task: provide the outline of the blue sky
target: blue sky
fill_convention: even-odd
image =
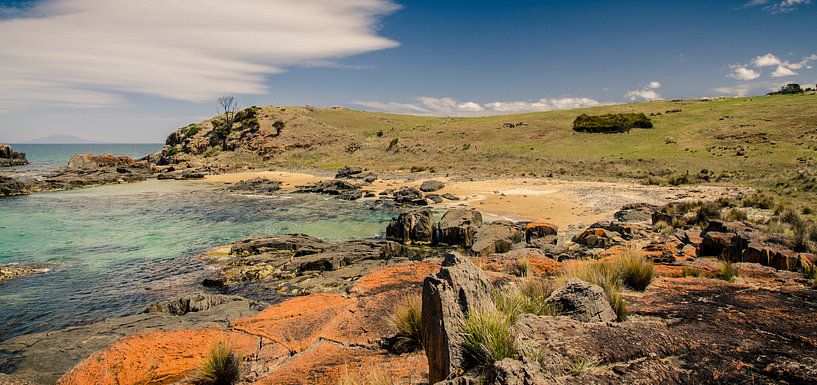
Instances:
[[[234,94],[242,105],[344,105],[358,109],[437,115],[478,115],[546,110],[645,100],[762,94],[790,81],[813,86],[817,81],[817,5],[808,0],[666,1],[489,1],[431,0],[423,1],[351,0],[340,2],[325,0],[237,0],[233,1],[199,0],[193,8],[163,1],[66,0],[60,1],[0,1],[0,90],[0,142],[19,142],[54,134],[67,134],[108,142],[160,142],[173,128],[213,116],[217,96]]]

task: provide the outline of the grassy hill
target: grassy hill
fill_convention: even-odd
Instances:
[[[212,121],[199,123],[200,129],[187,141],[198,144],[196,157],[183,153],[190,150],[182,145],[176,156],[179,160],[260,167],[337,168],[348,164],[379,170],[427,170],[440,174],[482,177],[507,176],[544,176],[599,180],[634,180],[651,184],[715,183],[741,184],[773,190],[776,194],[802,200],[817,192],[817,95],[805,94],[710,100],[659,101],[515,115],[468,118],[411,116],[357,111],[343,108],[318,109],[309,107],[262,107],[257,110],[257,126],[254,130],[234,129],[230,139],[235,147],[234,151],[219,151],[205,142],[212,129]],[[577,133],[572,130],[572,121],[580,114],[602,114],[620,112],[642,112],[650,116],[655,128],[634,130],[620,134]],[[287,125],[277,137],[271,124],[278,119]]]

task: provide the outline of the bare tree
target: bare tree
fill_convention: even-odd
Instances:
[[[230,96],[225,96],[218,99],[219,106],[218,111],[219,115],[224,115],[223,124],[222,124],[215,128],[216,133],[221,141],[222,149],[226,149],[227,138],[231,132],[235,117],[236,111],[240,108],[234,97]]]

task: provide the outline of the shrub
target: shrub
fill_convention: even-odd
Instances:
[[[398,144],[399,140],[398,138],[393,138],[390,142],[389,147],[388,145],[387,151],[389,151],[391,150]]]
[[[813,265],[808,265],[803,268],[803,274],[806,279],[812,280],[812,286],[817,289],[817,268]]]
[[[665,221],[663,220],[658,220],[653,226],[658,232],[662,234],[667,235],[671,234],[673,230],[673,226],[672,226]]]
[[[739,209],[735,208],[732,208],[727,211],[723,217],[724,220],[729,221],[744,221],[748,219],[748,218],[747,214],[743,211]]]
[[[280,120],[276,120],[272,125],[273,127],[276,131],[276,136],[280,135],[281,131],[283,130],[285,126],[285,122],[284,122]]]
[[[697,268],[689,266],[685,266],[682,270],[684,278],[685,277],[698,277],[700,276],[700,272]]]
[[[513,323],[519,315],[524,314],[542,315],[553,316],[558,315],[558,310],[553,306],[545,302],[553,290],[541,291],[538,289],[531,290],[531,289],[526,290],[517,288],[494,291],[493,295],[495,304],[498,311],[510,318]],[[533,278],[529,280],[537,280]]]
[[[176,155],[180,152],[179,148],[174,146],[175,147],[170,147],[164,151],[166,156],[171,156],[171,157]]]
[[[716,219],[720,218],[720,210],[721,208],[719,204],[715,202],[702,202],[698,208],[695,216],[694,223],[702,227],[706,227],[710,220]]]
[[[738,276],[738,270],[736,266],[730,261],[726,260],[720,260],[720,266],[717,278],[721,279],[728,282],[734,282],[734,277]]]
[[[743,199],[742,204],[745,207],[751,207],[763,209],[771,209],[774,205],[774,199],[770,195],[760,192],[756,192],[748,196]]]
[[[529,260],[525,258],[519,258],[512,261],[505,266],[505,271],[509,274],[519,277],[528,277],[532,272],[530,265]]]
[[[653,128],[653,125],[649,118],[644,113],[623,113],[621,114],[589,115],[583,114],[577,117],[573,123],[573,130],[578,132],[601,133],[617,133],[628,132],[633,128]]]
[[[483,368],[488,368],[496,362],[505,358],[514,358],[518,355],[512,321],[510,317],[494,309],[469,309],[467,316],[462,320],[461,329],[462,340],[461,345],[465,359],[472,366]]]
[[[614,261],[614,268],[620,277],[623,284],[627,287],[634,290],[643,291],[649,286],[654,276],[654,264],[642,255],[634,248],[628,247],[625,251],[618,256]]]
[[[668,184],[674,186],[678,186],[691,183],[688,172],[683,174],[678,174],[671,176],[668,180]]]
[[[338,382],[339,385],[392,385],[397,383],[385,372],[379,368],[373,368],[369,370],[369,373],[364,376],[360,374],[356,375],[351,374],[346,367],[344,374],[341,377]]]
[[[383,130],[381,129],[382,130],[378,130],[378,133],[377,131],[376,135],[378,138],[383,136],[384,134]]]
[[[800,216],[799,211],[791,207],[787,207],[781,212],[780,216],[780,220],[785,223],[795,226],[803,226],[804,222],[803,218]]]
[[[194,382],[198,385],[230,385],[234,384],[239,380],[240,374],[240,360],[225,342],[219,341],[211,347],[205,362]]]
[[[617,316],[617,321],[622,321],[626,320],[627,314],[626,304],[621,296],[620,291],[622,287],[622,283],[620,278],[616,271],[609,264],[598,262],[589,262],[577,266],[567,270],[563,279],[571,277],[579,279],[589,283],[597,285],[604,289],[607,299]]]
[[[598,367],[599,362],[596,358],[588,357],[576,356],[568,370],[569,374],[573,376],[579,376]]]
[[[187,126],[187,129],[185,134],[187,137],[191,137],[197,134],[201,129],[201,127],[197,124],[191,124]]]
[[[389,317],[389,321],[399,337],[412,341],[417,346],[421,346],[422,336],[422,298],[418,295],[407,295],[399,302],[394,310]]]
[[[812,251],[813,247],[812,240],[812,234],[814,231],[814,225],[810,223],[803,221],[794,226],[793,247],[795,251],[802,252],[808,252]]]
[[[779,91],[768,93],[768,95],[779,95],[777,94],[783,95],[800,94],[804,92],[800,85],[796,83],[789,83],[781,87]]]

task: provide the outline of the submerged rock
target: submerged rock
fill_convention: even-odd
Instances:
[[[198,293],[189,296],[152,304],[145,309],[144,313],[164,313],[177,316],[184,315],[188,313],[208,310],[214,307],[231,302],[247,300],[241,296],[218,295]]]

